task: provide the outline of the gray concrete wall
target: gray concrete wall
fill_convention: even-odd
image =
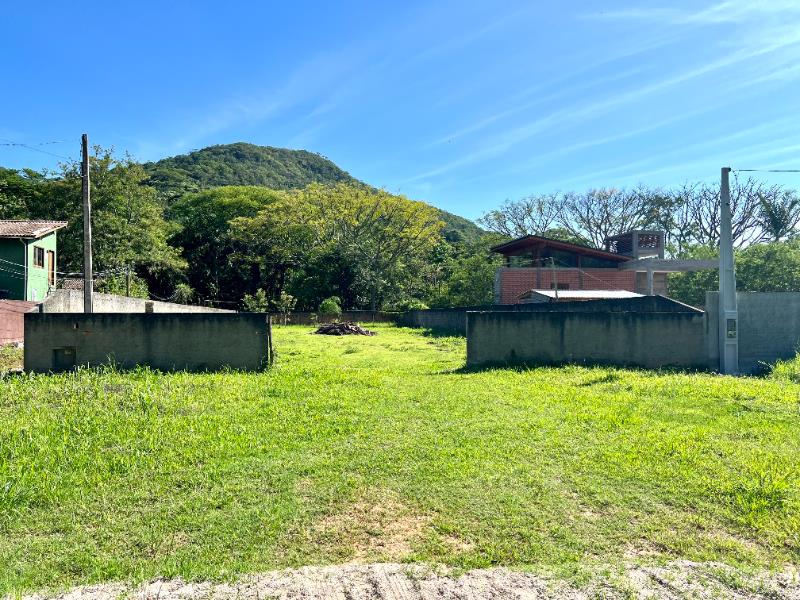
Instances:
[[[739,367],[741,373],[757,373],[765,370],[767,366],[781,359],[789,359],[794,357],[800,348],[800,292],[737,292],[738,307]],[[709,327],[708,346],[709,359],[717,369],[719,364],[718,314],[718,292],[708,292],[706,298],[706,309]]]
[[[707,353],[705,317],[701,311],[681,312],[567,312],[563,311],[529,312],[468,312],[467,337],[467,365],[474,366],[509,363],[555,364],[569,362],[595,364],[609,364],[650,368],[671,367],[706,369],[710,367]]]
[[[154,313],[232,313],[236,311],[206,307],[156,301],[151,301],[139,298],[133,298],[109,294],[93,293],[93,311],[99,313],[144,313],[146,303],[151,302]],[[47,313],[83,313],[83,290],[61,290],[52,291],[41,304],[40,311]]]
[[[639,298],[618,299],[527,304],[500,305],[434,309],[409,311],[397,317],[397,323],[402,326],[417,327],[450,332],[465,336],[467,329],[467,313],[487,311],[496,312],[626,312],[630,311],[643,312],[690,312],[702,314],[699,310],[662,296],[647,296]]]
[[[247,370],[256,370],[266,366],[269,360],[267,315],[254,313],[196,314],[95,313],[91,314],[27,313],[24,324],[25,333],[24,366],[26,371],[47,372],[55,369],[58,349],[74,349],[75,364],[96,366],[113,362],[124,368],[145,365],[162,370],[214,370],[226,367]]]

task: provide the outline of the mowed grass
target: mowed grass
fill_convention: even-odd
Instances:
[[[309,327],[276,328],[277,366],[269,372],[204,374],[96,371],[50,376],[9,375],[0,381],[0,593],[110,580],[144,580],[155,576],[224,579],[237,574],[297,565],[380,560],[430,561],[465,568],[505,565],[578,580],[629,562],[665,561],[676,558],[722,561],[749,570],[796,564],[800,553],[800,386],[790,377],[757,379],[580,367],[464,370],[465,339],[427,336],[420,331],[378,325],[375,338],[311,336]]]

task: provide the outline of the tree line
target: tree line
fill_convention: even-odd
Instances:
[[[94,264],[98,277],[96,289],[100,291],[237,308],[316,310],[324,299],[337,296],[346,308],[401,308],[436,303],[481,303],[491,301],[491,286],[469,284],[475,243],[488,278],[494,266],[487,250],[492,235],[485,242],[446,239],[439,211],[430,205],[355,182],[313,183],[299,189],[272,189],[261,186],[224,186],[200,191],[160,192],[143,166],[127,156],[115,156],[112,151],[95,146],[90,162],[93,212]],[[81,177],[78,163],[67,163],[54,173],[0,169],[0,219],[67,220],[70,225],[59,232],[59,270],[62,277],[82,271]]]
[[[688,183],[673,189],[653,189],[642,186],[631,189],[596,189],[581,193],[542,194],[506,202],[496,209],[487,212],[477,221],[491,231],[510,237],[532,234],[603,248],[606,238],[635,229],[657,229],[665,232],[667,257],[691,259],[712,259],[718,257],[720,200],[719,187],[708,183]],[[736,256],[737,288],[743,291],[800,291],[800,198],[797,191],[747,178],[735,178],[731,182],[732,230]],[[669,275],[668,289],[671,297],[696,306],[704,306],[706,291],[718,289],[718,274],[714,269],[698,272]]]
[[[312,183],[298,189],[272,189],[261,186],[223,186],[205,190],[165,191],[155,185],[143,164],[96,146],[91,159],[95,269],[99,272],[98,291],[255,310],[317,310],[326,299],[335,298],[345,308],[398,309],[427,306],[472,306],[492,303],[494,271],[501,261],[489,248],[510,238],[533,233],[602,248],[605,238],[633,229],[664,229],[670,257],[715,257],[719,234],[719,194],[716,186],[690,183],[674,189],[605,189],[533,196],[506,202],[477,220],[487,231],[475,237],[444,235],[440,212],[430,205],[351,181]],[[800,242],[797,238],[800,204],[797,192],[751,179],[733,180],[731,192],[740,289],[800,290]],[[0,219],[66,219],[70,225],[59,232],[59,271],[78,274],[82,268],[82,229],[79,164],[67,163],[54,173],[0,168]],[[671,275],[671,296],[701,306],[706,289],[716,288],[714,271]]]
[[[582,193],[570,192],[537,195],[506,202],[498,209],[487,212],[478,221],[488,229],[510,237],[534,234],[581,242],[602,249],[606,238],[635,229],[656,229],[666,232],[667,251],[673,256],[681,256],[697,247],[717,246],[720,234],[720,197],[718,185],[703,183],[688,183],[673,189],[652,189],[641,186],[633,189],[595,189]],[[768,185],[751,178],[741,179],[735,176],[731,184],[731,204],[734,245],[739,249],[758,242],[775,242],[788,239],[796,234],[800,216],[800,197],[796,191],[773,185]]]

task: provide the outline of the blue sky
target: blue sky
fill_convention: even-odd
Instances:
[[[474,219],[503,201],[539,192],[643,184],[660,187],[716,178],[722,165],[744,168],[800,168],[800,0],[689,2],[416,2],[340,1],[230,2],[26,3],[4,5],[0,53],[5,61],[4,89],[0,97],[0,143],[17,142],[37,147],[0,146],[0,166],[54,168],[60,159],[44,152],[77,158],[80,133],[89,132],[90,140],[149,161],[213,144],[238,141],[311,150],[325,155],[359,179]],[[764,180],[800,187],[800,175],[763,175]]]

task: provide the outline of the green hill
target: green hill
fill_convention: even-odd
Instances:
[[[175,196],[187,192],[229,185],[251,185],[268,187],[272,189],[300,189],[311,183],[362,183],[328,159],[318,154],[303,150],[292,150],[239,142],[231,144],[211,146],[182,155],[167,158],[143,165],[150,176],[150,183],[164,193]],[[483,230],[465,218],[440,210],[441,218],[445,223],[444,236],[449,241],[472,241],[482,234]]]
[[[317,154],[303,150],[294,150],[242,143],[215,145],[182,155],[167,158],[145,165],[151,184],[164,192],[179,193],[229,185],[251,185],[268,187],[274,189],[290,189],[301,188],[313,182],[326,183],[355,183],[356,180],[329,160]]]

